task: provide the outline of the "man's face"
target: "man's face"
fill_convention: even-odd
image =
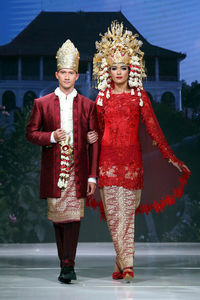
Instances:
[[[78,79],[79,75],[74,70],[66,68],[64,68],[55,73],[57,79],[58,79],[59,83],[60,89],[66,91],[73,88],[77,79]]]

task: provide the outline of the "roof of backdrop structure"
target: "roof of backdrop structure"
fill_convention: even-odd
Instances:
[[[172,57],[182,59],[187,55],[158,47],[150,44],[125,17],[121,12],[41,12],[26,28],[9,43],[0,47],[0,55],[6,56],[23,55],[37,55],[54,56],[61,45],[68,39],[72,41],[78,49],[81,55],[81,60],[91,60],[95,52],[95,41],[100,40],[99,33],[103,33],[106,32],[112,21],[116,20],[123,23],[125,28],[139,34],[140,38],[143,42],[142,50],[149,56],[157,56]]]

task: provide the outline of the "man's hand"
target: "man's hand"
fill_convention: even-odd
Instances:
[[[87,196],[93,195],[96,189],[96,184],[92,182],[88,182],[87,189]]]
[[[56,142],[64,141],[66,138],[66,134],[64,130],[60,128],[54,131],[54,138]]]
[[[95,131],[89,131],[87,134],[87,141],[90,145],[91,144],[95,143],[98,139],[98,133]]]

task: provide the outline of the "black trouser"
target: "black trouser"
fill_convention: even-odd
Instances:
[[[60,264],[61,268],[65,267],[66,266],[74,266],[75,264],[76,249],[77,249],[78,240],[80,228],[80,220],[79,222],[61,223],[53,223],[54,225],[56,239],[58,254],[60,260]]]

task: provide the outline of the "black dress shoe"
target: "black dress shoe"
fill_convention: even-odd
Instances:
[[[61,270],[61,272],[58,278],[59,281],[63,283],[66,283],[67,284],[71,282],[71,280],[75,280],[77,279],[76,274],[73,267],[71,266],[67,266],[69,267],[63,267]]]
[[[59,274],[58,281],[60,281],[61,283],[70,284],[71,282],[71,280],[66,280],[60,275]]]

